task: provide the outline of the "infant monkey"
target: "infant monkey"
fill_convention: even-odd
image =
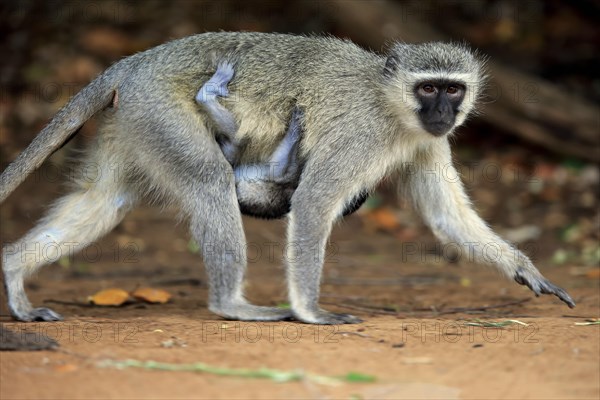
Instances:
[[[298,185],[302,171],[302,165],[299,155],[299,148],[301,137],[301,120],[303,116],[302,111],[298,107],[294,107],[286,133],[282,141],[275,150],[268,161],[262,164],[243,165],[239,163],[241,146],[237,137],[238,126],[232,113],[217,101],[217,97],[229,97],[228,83],[233,79],[234,71],[233,65],[228,62],[220,62],[213,76],[202,86],[196,96],[196,102],[203,107],[210,117],[218,130],[218,141],[227,161],[234,167],[237,197],[241,212],[246,215],[267,219],[275,219],[284,217],[291,209],[291,198]],[[346,216],[353,213],[359,209],[369,196],[368,191],[363,191],[348,204],[341,215]]]

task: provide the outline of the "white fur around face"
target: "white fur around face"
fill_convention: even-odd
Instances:
[[[478,77],[473,74],[469,73],[429,72],[406,72],[397,74],[391,83],[385,90],[386,100],[392,112],[398,116],[398,120],[405,130],[412,132],[420,132],[432,136],[425,131],[418,116],[421,106],[414,93],[415,86],[423,82],[439,80],[443,80],[455,82],[464,86],[465,90],[464,98],[458,109],[455,124],[447,135],[451,135],[455,129],[464,123],[468,116],[474,109],[481,90],[481,84]]]
[[[473,110],[481,93],[486,78],[485,69],[485,58],[462,43],[433,42],[417,44],[410,44],[397,42],[390,47],[386,62],[386,75],[388,79],[384,84],[384,90],[390,111],[395,112],[403,126],[412,131],[423,130],[417,114],[422,106],[415,96],[415,89],[418,84],[438,80],[455,82],[465,87],[464,99],[458,109],[455,125],[448,134],[452,134],[453,130],[462,124]]]

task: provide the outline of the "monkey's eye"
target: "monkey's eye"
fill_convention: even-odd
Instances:
[[[462,92],[463,88],[461,86],[457,85],[449,85],[446,90],[447,94],[454,96],[458,95]]]
[[[426,84],[421,85],[420,90],[426,95],[430,95],[436,93],[437,90],[436,89],[434,85],[429,83],[424,83]]]

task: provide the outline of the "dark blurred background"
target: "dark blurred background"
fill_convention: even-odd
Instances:
[[[293,0],[283,1],[14,1],[1,0],[0,86],[0,160],[4,166],[17,156],[67,99],[113,62],[166,41],[201,32],[221,30],[302,33],[324,33],[346,38],[375,51],[382,51],[391,40],[414,42],[433,40],[462,40],[490,56],[490,81],[481,116],[471,119],[455,138],[455,154],[466,185],[483,217],[519,246],[537,245],[537,258],[571,269],[573,274],[596,274],[600,259],[599,230],[600,91],[599,32],[600,3],[596,1],[416,1]],[[369,232],[377,231],[409,240],[427,232],[405,207],[399,207],[389,185],[385,183],[359,214],[357,223]],[[36,193],[47,186],[30,186],[15,193],[1,210],[3,239],[12,240],[32,223],[49,199]],[[94,134],[93,120],[69,147],[78,149]],[[64,162],[63,151],[53,158],[53,164]]]

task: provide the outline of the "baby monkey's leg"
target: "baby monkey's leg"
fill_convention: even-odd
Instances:
[[[300,175],[299,158],[299,145],[301,138],[301,119],[304,117],[302,112],[297,106],[293,110],[289,126],[284,138],[272,155],[269,161],[269,165],[271,168],[271,180],[278,182],[284,182],[297,181]]]
[[[264,209],[272,206],[272,213],[277,214],[282,217],[289,212],[291,204],[291,198],[298,185],[302,170],[299,155],[300,142],[302,134],[301,121],[304,113],[296,106],[293,111],[288,130],[285,137],[272,155],[268,163],[261,169],[256,167],[255,171],[265,171],[269,172],[260,178],[255,176],[238,177],[239,172],[243,167],[236,168],[236,180],[240,204],[252,205],[255,209],[260,205]],[[369,195],[368,191],[364,190],[350,198],[341,216],[347,216],[358,210],[367,199]],[[270,199],[265,202],[265,198]]]
[[[299,146],[302,134],[301,127],[302,112],[297,106],[293,110],[288,128],[285,136],[270,158],[268,162],[248,165],[236,165],[239,153],[239,144],[236,139],[237,125],[233,116],[227,109],[218,102],[217,97],[226,97],[230,95],[227,86],[235,73],[231,63],[224,62],[219,64],[215,73],[201,88],[196,97],[196,101],[205,108],[218,130],[226,136],[225,140],[219,144],[227,160],[235,167],[236,189],[239,204],[243,214],[261,218],[272,219],[281,218],[289,212],[291,203],[291,198],[298,184],[301,172],[299,156]],[[345,216],[354,212],[362,205],[368,196],[367,192],[362,192],[354,197],[348,204],[343,214]]]
[[[284,137],[267,162],[263,163],[252,164],[236,166],[235,170],[237,182],[248,182],[255,183],[266,182],[283,183],[285,184],[292,183],[298,179],[300,174],[299,167],[299,159],[298,155],[301,136],[301,128],[300,121],[302,117],[302,113],[297,107],[294,108],[288,128]]]
[[[294,108],[286,135],[273,153],[268,162],[260,164],[240,165],[235,168],[236,190],[239,204],[243,214],[266,219],[274,219],[284,217],[290,210],[291,198],[298,184],[301,171],[299,156],[299,147],[301,136],[301,123],[302,113],[299,109]]]
[[[248,165],[237,165],[240,149],[239,143],[236,137],[237,125],[233,116],[227,109],[218,102],[217,97],[226,97],[230,95],[227,86],[233,77],[234,71],[232,64],[227,62],[223,62],[218,65],[215,73],[200,89],[195,100],[206,110],[219,132],[225,136],[220,145],[226,159],[235,168],[236,190],[241,211],[247,215],[269,219],[282,217],[289,212],[291,198],[299,175],[297,163],[297,151],[300,134],[300,127],[299,123],[300,111],[295,109],[288,131],[284,139],[267,163]]]
[[[228,85],[234,74],[233,64],[227,62],[223,62],[218,65],[215,73],[200,89],[196,96],[196,102],[206,110],[219,132],[225,135],[225,139],[221,144],[222,150],[227,160],[232,164],[236,163],[238,151],[238,143],[236,139],[236,133],[238,128],[234,116],[225,107],[218,102],[217,97],[229,97]]]

